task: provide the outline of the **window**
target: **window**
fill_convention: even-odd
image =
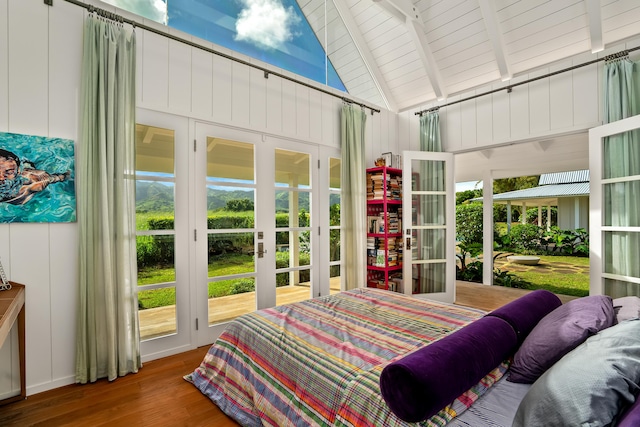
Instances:
[[[315,19],[313,28],[301,10],[296,0],[153,0],[131,2],[126,0],[102,0],[123,9],[240,53],[340,90],[347,91],[326,53],[314,29],[321,35],[327,26],[324,3],[309,19]]]

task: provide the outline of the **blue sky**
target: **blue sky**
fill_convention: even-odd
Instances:
[[[302,13],[295,0],[172,0],[167,4],[165,0],[102,0],[106,2],[144,17],[180,30],[211,42],[346,92],[345,88],[332,65],[327,59],[323,48]]]
[[[456,192],[464,191],[468,190],[481,189],[483,188],[483,184],[482,181],[478,182],[479,181],[471,181],[467,182],[462,182],[456,183]]]

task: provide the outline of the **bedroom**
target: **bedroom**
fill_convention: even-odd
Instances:
[[[139,30],[139,65],[138,106],[142,114],[154,115],[158,123],[168,123],[166,116],[191,117],[204,122],[217,123],[251,137],[264,134],[289,141],[293,139],[337,150],[339,140],[338,112],[340,101],[271,77],[265,82],[262,73],[226,62],[222,64],[225,73],[212,78],[201,65],[212,62],[211,56],[191,50],[158,36]],[[2,131],[77,139],[79,78],[84,9],[60,0],[50,7],[37,0],[1,0],[0,51],[0,97],[0,127]],[[550,141],[556,137],[582,132],[601,123],[598,101],[600,72],[597,64],[568,75],[560,75],[537,82],[525,92],[515,89],[510,96],[505,92],[441,110],[442,133],[448,151],[461,152],[481,148],[486,151],[470,159],[474,167],[457,167],[459,171],[477,170],[477,165],[489,163],[492,157],[488,151],[512,142],[521,142],[528,147],[527,158],[538,156],[542,165],[553,159],[568,166],[585,160],[586,139],[557,144]],[[30,395],[74,382],[75,315],[77,256],[77,229],[75,224],[3,224],[0,228],[1,241],[9,242],[0,249],[0,258],[11,279],[28,285],[27,338],[27,386]],[[366,154],[369,165],[383,151],[418,150],[418,122],[414,111],[438,104],[435,100],[398,113],[385,109],[367,118],[367,134],[371,137]],[[191,93],[191,76],[207,88],[237,85],[240,103],[230,102],[230,92],[223,92],[226,102],[212,103],[212,96]],[[589,60],[594,55],[588,52],[548,65],[538,72],[542,74]],[[313,102],[313,121],[296,117],[295,121],[282,121],[297,114],[296,100]],[[636,35],[606,46],[598,57],[640,44]],[[264,96],[265,102],[277,99],[281,109],[261,108],[249,101],[251,96]],[[495,87],[486,84],[473,91],[480,93]],[[174,347],[174,351],[195,346],[194,342]],[[44,357],[52,363],[37,364],[38,357]],[[275,81],[280,86],[274,96],[271,92]],[[484,175],[464,177],[459,180],[484,178]],[[256,94],[247,81],[261,88]],[[447,97],[447,103],[466,94]],[[519,155],[506,160],[513,166]],[[34,246],[45,250],[33,251]]]

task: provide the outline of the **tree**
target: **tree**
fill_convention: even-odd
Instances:
[[[498,179],[494,180],[493,185],[493,193],[498,194],[516,190],[531,188],[538,186],[540,175],[536,175],[534,176],[524,176],[512,178],[508,178]]]
[[[226,203],[226,210],[236,212],[254,211],[254,202],[247,198],[243,199],[238,199],[228,200]]]
[[[482,190],[480,189],[471,189],[473,190],[469,190],[461,191],[456,193],[456,205],[459,205],[471,199],[482,196]]]
[[[467,203],[456,206],[456,236],[458,241],[468,245],[475,243],[479,243],[482,244],[483,238],[483,207],[482,203]]]

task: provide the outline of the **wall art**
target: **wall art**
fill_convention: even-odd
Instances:
[[[75,169],[74,141],[66,139],[0,132],[0,222],[8,223],[17,222],[76,222]]]

